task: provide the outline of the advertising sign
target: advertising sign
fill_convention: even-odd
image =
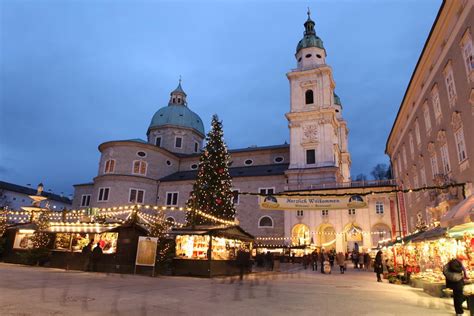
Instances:
[[[316,196],[270,196],[259,196],[259,205],[261,209],[276,210],[315,210],[338,209],[351,209],[368,207],[362,196],[358,195],[346,196],[323,196],[325,197],[314,195]]]
[[[148,237],[140,236],[138,243],[136,261],[135,265],[148,266],[155,266],[157,249],[158,238],[154,237]]]

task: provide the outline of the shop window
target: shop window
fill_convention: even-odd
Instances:
[[[109,197],[110,188],[102,187],[103,188],[99,188],[98,201],[99,202],[104,202],[108,201]]]
[[[311,164],[315,164],[315,150],[313,149],[309,149],[311,150],[306,150],[306,164],[311,165]]]
[[[313,104],[314,102],[314,97],[313,90],[307,90],[305,93],[305,104]]]
[[[273,222],[272,218],[268,216],[264,216],[260,218],[258,226],[260,228],[273,228],[274,225]]]
[[[81,202],[80,206],[83,207],[89,207],[90,205],[91,195],[89,194],[85,194],[87,195],[82,195],[81,198]]]
[[[110,159],[105,162],[105,163],[104,173],[113,173],[115,169],[115,160],[111,159]]]
[[[460,163],[467,159],[466,149],[463,131],[463,128],[461,127],[456,131],[454,135],[455,137],[456,145],[458,156],[458,162]]]
[[[383,202],[377,201],[375,205],[376,209],[376,214],[379,214],[380,215],[384,214],[384,204]]]
[[[146,175],[147,168],[147,164],[145,161],[141,160],[137,160],[133,162],[133,174]]]
[[[304,215],[304,211],[302,210],[297,210],[296,215],[298,217],[303,217]]]
[[[145,190],[137,189],[130,189],[129,196],[129,202],[132,203],[143,204],[144,202],[144,200]]]
[[[178,192],[167,192],[166,197],[167,195],[166,204],[168,206],[177,206],[178,204]]]
[[[175,140],[175,148],[182,148],[182,137],[176,137]]]
[[[161,137],[156,137],[155,142],[156,147],[161,147]]]
[[[233,197],[233,204],[235,205],[239,205],[240,200],[239,199],[239,194],[240,190],[239,189],[235,189],[232,191]]]

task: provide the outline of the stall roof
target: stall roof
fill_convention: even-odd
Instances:
[[[86,224],[61,225],[54,225],[54,224],[50,226],[44,231],[52,233],[101,233],[113,230],[119,226],[116,224],[98,224],[100,225],[92,224],[94,225]]]
[[[230,238],[234,238],[240,240],[252,241],[255,239],[253,235],[250,234],[245,231],[239,226],[217,226],[201,225],[197,225],[194,227],[185,227],[177,229],[173,229],[170,233],[174,235],[209,235]]]
[[[474,221],[474,195],[471,195],[465,199],[449,210],[441,219],[441,225],[444,227],[452,227],[466,223]]]
[[[447,229],[444,227],[436,227],[434,228],[426,231],[413,238],[411,241],[414,242],[418,242],[428,240],[436,239],[441,237],[445,237]]]
[[[448,230],[448,234],[452,237],[458,236],[462,236],[465,232],[470,232],[474,231],[474,222],[470,222],[460,225],[458,225]]]

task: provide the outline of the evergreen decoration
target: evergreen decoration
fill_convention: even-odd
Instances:
[[[173,258],[175,249],[174,246],[174,239],[167,238],[167,234],[168,230],[172,227],[172,223],[166,220],[164,215],[161,211],[156,217],[154,222],[150,226],[150,231],[149,236],[158,238],[157,251],[156,261],[158,270],[160,273],[165,274],[167,273],[170,267]]]
[[[206,146],[200,158],[198,173],[196,181],[193,186],[193,190],[190,195],[187,205],[192,210],[187,212],[186,216],[186,220],[189,225],[214,225],[219,224],[212,220],[199,215],[193,210],[200,210],[208,214],[224,220],[234,220],[235,216],[235,210],[233,202],[232,180],[229,173],[228,166],[230,159],[223,137],[222,123],[215,114],[212,119],[211,128],[210,132],[206,135]]]
[[[50,237],[48,233],[46,231],[49,225],[49,217],[47,213],[48,212],[41,212],[38,217],[36,221],[37,228],[32,237],[33,247],[37,249],[43,249],[47,248],[50,241]]]
[[[2,237],[6,230],[7,224],[7,210],[3,209],[1,209],[0,212],[0,237]]]

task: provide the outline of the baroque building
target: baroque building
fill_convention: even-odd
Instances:
[[[372,196],[364,197],[364,207],[299,210],[264,210],[260,208],[258,196],[236,194],[234,200],[238,220],[241,227],[258,238],[271,238],[294,244],[336,248],[341,251],[352,249],[356,243],[368,249],[376,244],[378,240],[389,238],[400,230],[395,220],[396,210],[393,193],[374,194],[378,191],[394,189],[391,181],[357,183],[351,182],[350,172],[351,160],[348,148],[348,129],[342,115],[343,106],[335,91],[336,86],[330,66],[326,64],[326,52],[321,39],[316,35],[315,24],[309,16],[304,24],[304,34],[296,49],[296,67],[287,74],[290,86],[291,97],[289,111],[286,115],[291,142],[272,146],[229,149],[232,161],[229,169],[235,192],[248,192],[266,195],[285,192],[311,194],[353,194],[373,192]],[[95,208],[110,207],[136,203],[152,205],[185,206],[197,174],[198,163],[205,132],[201,118],[188,107],[187,96],[180,83],[171,93],[168,105],[161,108],[155,113],[147,130],[147,140],[135,139],[112,141],[101,144],[99,148],[101,155],[98,174],[91,183],[76,184],[73,206],[77,208],[91,207]],[[166,215],[170,219],[183,224],[185,217],[184,212],[170,209]]]
[[[474,81],[474,56],[472,23],[474,20],[473,1],[461,0],[457,1],[443,1],[412,75],[386,144],[386,152],[390,157],[392,169],[399,184],[405,189],[439,186],[454,183],[467,183],[463,191],[460,187],[441,190],[428,190],[403,194],[406,204],[409,230],[413,231],[422,226],[439,221],[448,210],[468,200],[472,193],[472,182],[474,178],[473,158],[474,154]]]

